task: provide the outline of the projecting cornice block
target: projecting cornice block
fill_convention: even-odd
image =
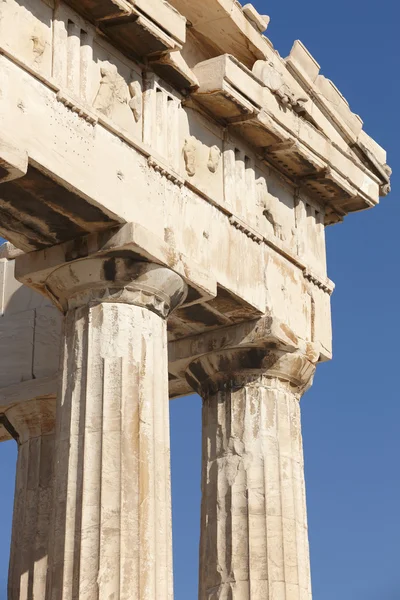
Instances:
[[[93,0],[68,0],[68,4],[78,12],[96,24],[119,46],[139,56],[145,56],[160,54],[181,48],[186,38],[186,19],[173,8],[169,3],[162,0],[101,0],[97,2]]]
[[[216,117],[228,120],[236,119],[242,116],[255,116],[259,112],[262,105],[262,89],[259,82],[247,68],[231,55],[223,55],[198,64],[193,70],[199,82],[199,88],[193,93],[193,97]]]

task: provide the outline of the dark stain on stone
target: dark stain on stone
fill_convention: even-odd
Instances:
[[[200,392],[201,390],[199,384],[191,375],[187,373],[186,376],[186,378],[187,382],[192,389],[197,392]]]
[[[106,281],[115,281],[117,273],[117,266],[116,259],[114,258],[109,258],[109,259],[105,261],[103,265],[103,269],[104,277]]]
[[[88,255],[88,245],[86,237],[82,237],[74,240],[68,244],[65,255],[66,262],[68,262],[87,257]]]
[[[15,218],[7,209],[3,210],[1,200],[0,198],[0,218],[2,234],[12,243],[23,250],[28,252],[36,249],[40,249],[50,244],[43,244],[41,232],[37,228],[29,223],[23,222]],[[2,184],[3,187],[6,184]]]
[[[13,439],[19,444],[19,435],[5,414],[3,413],[4,414],[0,414],[0,423]]]
[[[261,365],[264,355],[264,351],[261,349],[257,348],[253,348],[249,350],[248,350],[246,354],[248,362],[248,367],[251,368],[259,368]]]
[[[185,302],[189,304],[190,303],[192,303],[200,299],[201,297],[201,295],[199,291],[193,287],[191,286],[188,287],[188,293]]]
[[[182,301],[185,293],[185,291],[184,287],[183,287],[175,291],[170,300],[171,308],[172,309],[179,305]]]
[[[271,316],[267,316],[265,317],[264,318],[264,325],[265,329],[270,330],[271,330],[273,323],[273,317]]]
[[[0,166],[0,180],[8,176],[9,172],[1,165]]]
[[[149,260],[138,253],[132,250],[126,249],[125,250],[121,249],[122,250],[116,250],[107,252],[108,257],[124,259],[132,265],[139,262],[145,263],[149,263]]]
[[[207,305],[197,304],[191,306],[185,307],[180,310],[180,317],[184,319],[195,323],[199,323],[207,326],[211,326],[226,325],[226,321],[221,317],[219,317],[216,313],[212,312],[205,307]]]
[[[6,182],[1,185],[0,196],[0,207],[4,224],[3,228],[9,231],[7,239],[12,242],[14,238],[18,243],[23,236],[34,249],[39,249],[67,241],[91,233],[110,228],[118,223],[114,220],[99,207],[93,205],[76,193],[64,187],[30,165],[26,176],[10,182]]]
[[[199,360],[191,364],[190,369],[192,375],[196,378],[198,382],[203,382],[207,380],[209,376],[205,370]]]
[[[232,360],[231,355],[232,354],[228,353],[226,354],[222,354],[219,359],[219,365],[218,363],[219,372],[223,372],[224,373],[228,372],[233,369],[232,368]]]

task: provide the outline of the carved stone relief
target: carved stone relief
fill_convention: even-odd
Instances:
[[[46,42],[42,35],[38,34],[34,34],[31,38],[33,46],[33,53],[35,58],[34,61],[37,64],[41,63],[46,46]]]
[[[186,139],[183,150],[186,170],[189,176],[195,176],[200,156],[201,143],[195,136],[191,136]],[[207,165],[208,170],[212,173],[216,173],[220,162],[222,153],[218,146],[214,145],[209,149]],[[201,161],[202,163],[204,157],[202,155]]]
[[[274,204],[273,196],[269,193],[266,181],[264,177],[260,177],[256,182],[258,195],[258,202],[261,209],[263,215],[273,228],[273,232],[276,237],[282,241],[285,241],[286,238],[284,234],[283,228],[276,216],[276,210]]]
[[[186,139],[185,144],[183,150],[186,170],[189,176],[193,177],[196,173],[197,146],[197,140],[192,135],[190,138]]]
[[[141,138],[141,132],[143,116],[143,98],[141,81],[136,78],[137,74],[126,65],[116,59],[114,64],[114,57],[105,53],[99,57],[99,52],[96,47],[96,56],[97,62],[96,71],[91,74],[97,86],[93,91],[94,95],[93,108],[106,117],[122,130]]]
[[[129,106],[131,109],[134,116],[136,122],[139,122],[142,116],[143,109],[142,108],[142,87],[138,81],[134,81],[129,84],[129,90],[131,98],[129,102]]]
[[[51,75],[52,39],[52,27],[53,9],[45,2],[34,0],[27,0],[23,2],[15,0],[0,1],[0,45],[27,65],[44,75]]]
[[[127,85],[124,79],[119,75],[116,65],[109,65],[107,66],[102,66],[100,70],[101,76],[99,87],[93,106],[97,110],[107,116],[110,116],[116,104],[127,104],[128,102]]]
[[[221,156],[221,151],[218,146],[215,145],[210,148],[208,164],[207,165],[208,168],[211,173],[216,173],[217,170],[220,162]]]

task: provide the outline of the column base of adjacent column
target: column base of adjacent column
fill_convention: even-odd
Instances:
[[[8,600],[45,600],[46,592],[51,513],[53,505],[54,457],[55,398],[38,398],[20,405],[15,406],[7,411],[6,417],[18,435],[18,452],[10,560],[8,588]]]

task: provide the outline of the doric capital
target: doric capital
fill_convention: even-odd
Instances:
[[[157,264],[136,261],[130,257],[90,257],[85,259],[63,264],[52,272],[46,280],[46,290],[63,311],[73,309],[88,304],[95,304],[101,302],[115,302],[131,304],[147,308],[165,318],[184,301],[187,294],[187,285],[180,276],[170,269]]]
[[[40,397],[24,402],[19,402],[7,409],[4,413],[0,414],[0,418],[3,425],[10,435],[16,440],[18,444],[22,444],[32,438],[53,434],[55,430],[55,423],[56,401],[55,395]]]
[[[299,352],[287,352],[273,348],[266,349],[258,348],[241,348],[227,351],[206,354],[192,362],[187,369],[186,376],[189,383],[194,390],[204,397],[221,390],[239,388],[245,385],[271,385],[271,380],[281,383],[294,394],[300,396],[311,386],[316,365],[306,356]]]

